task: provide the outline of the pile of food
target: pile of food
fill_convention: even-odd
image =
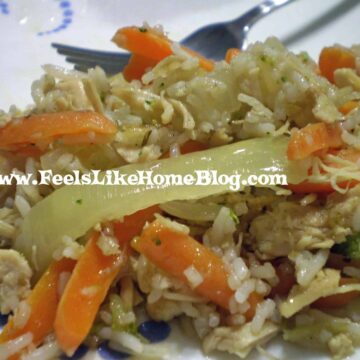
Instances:
[[[146,316],[157,321],[177,321],[186,334],[196,334],[205,354],[220,350],[245,358],[255,348],[264,353],[263,344],[279,334],[287,341],[328,351],[335,360],[351,355],[360,343],[360,78],[360,47],[347,48],[337,45],[323,49],[317,64],[306,53],[292,54],[275,38],[251,45],[245,52],[230,48],[224,60],[216,63],[172,42],[158,29],[145,26],[120,29],[112,40],[133,54],[123,73],[108,77],[100,67],[85,73],[44,65],[45,74],[32,85],[33,106],[23,112],[13,106],[8,113],[0,112],[0,171],[3,176],[13,174],[28,176],[31,184],[14,183],[0,186],[0,312],[11,316],[0,335],[0,359],[51,359],[63,353],[71,356],[82,343],[94,348],[105,341],[113,348],[141,358],[162,358],[178,351],[163,344],[149,344],[138,332],[138,323]],[[213,170],[223,174],[282,174],[287,176],[288,185],[246,186],[239,191],[232,191],[225,185],[198,186],[94,185],[39,184],[39,170],[49,170],[61,176],[98,170],[100,178],[113,168],[129,175],[149,170],[156,174],[187,174],[199,169]]]

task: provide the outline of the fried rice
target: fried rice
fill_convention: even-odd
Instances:
[[[272,186],[268,187],[248,186],[239,191],[220,191],[201,196],[152,198],[151,205],[159,204],[153,219],[146,222],[143,230],[131,236],[140,243],[155,223],[182,241],[191,238],[221,263],[226,275],[225,284],[230,295],[225,305],[220,305],[201,290],[210,275],[193,262],[180,271],[166,271],[157,257],[151,257],[137,245],[129,252],[126,270],[117,273],[96,311],[96,316],[83,342],[93,348],[107,340],[113,349],[125,351],[136,358],[171,358],[178,351],[170,343],[149,344],[136,330],[144,314],[155,321],[176,321],[186,334],[196,334],[205,355],[219,349],[245,359],[254,348],[266,354],[262,346],[279,334],[287,341],[328,352],[335,360],[351,355],[360,342],[359,305],[357,296],[360,292],[359,248],[360,230],[360,157],[344,158],[341,151],[350,149],[356,155],[360,147],[360,107],[356,106],[360,98],[360,52],[357,46],[347,49],[337,45],[333,48],[352,54],[355,67],[339,66],[331,82],[324,75],[320,66],[305,53],[293,54],[275,38],[253,44],[229,61],[216,62],[212,71],[203,70],[198,59],[174,44],[171,54],[147,70],[140,79],[126,80],[122,73],[109,76],[99,67],[83,72],[65,70],[54,65],[44,65],[44,75],[33,83],[31,90],[34,103],[24,111],[12,106],[9,111],[0,113],[1,132],[22,117],[23,121],[40,114],[88,111],[100,114],[116,127],[116,135],[104,142],[93,141],[94,135],[89,132],[85,143],[67,143],[57,138],[48,142],[31,144],[34,153],[23,153],[23,146],[8,147],[1,145],[0,174],[26,174],[37,180],[39,170],[52,170],[54,174],[67,175],[78,169],[83,175],[92,169],[107,170],[129,166],[145,169],[158,161],[170,161],[194,154],[182,155],[187,143],[196,143],[200,152],[222,149],[230,144],[238,144],[240,149],[247,141],[283,138],[288,141],[314,124],[340,125],[342,143],[335,150],[325,147],[293,161],[307,174],[301,183],[328,185],[326,189]],[[32,304],[28,299],[47,266],[64,258],[79,263],[86,252],[90,232],[99,234],[96,245],[104,257],[120,256],[125,251],[114,227],[114,221],[125,224],[128,216],[146,206],[125,197],[123,201],[124,212],[119,216],[109,214],[94,222],[79,236],[74,237],[62,219],[53,218],[57,210],[42,204],[64,188],[60,185],[14,185],[1,185],[0,232],[0,309],[2,314],[10,314],[9,322],[0,336],[0,360],[19,353],[28,359],[47,359],[59,357],[62,350],[71,355],[76,349],[67,348],[52,327],[40,341],[28,326],[31,319]],[[58,223],[59,241],[48,246],[38,246],[36,235]],[[57,283],[58,298],[63,297],[77,268],[73,271],[61,271]],[[80,289],[84,299],[96,296],[98,283]],[[106,198],[101,202],[94,193],[93,211],[105,208]],[[342,110],[348,103],[356,104],[349,113]],[[76,199],[78,207],[84,206],[85,197]],[[74,212],[75,222],[83,223]]]

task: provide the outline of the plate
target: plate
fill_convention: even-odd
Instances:
[[[179,40],[197,28],[212,22],[229,20],[256,5],[257,1],[249,0],[166,0],[134,0],[126,2],[119,0],[0,0],[0,34],[1,56],[0,77],[2,85],[0,89],[0,109],[7,110],[12,103],[22,108],[31,103],[30,90],[31,82],[42,75],[41,64],[51,63],[70,68],[72,67],[49,45],[53,42],[104,50],[116,51],[115,45],[111,43],[110,39],[118,27],[129,25],[140,24],[145,20],[151,25],[162,24],[172,39]],[[278,36],[293,51],[307,50],[315,59],[323,46],[335,43],[350,45],[359,41],[357,29],[360,16],[360,2],[352,0],[299,0],[267,17],[254,26],[249,35],[249,41],[263,40],[270,35]],[[171,330],[167,341],[177,345],[178,350],[177,354],[172,354],[168,358],[194,360],[212,359],[233,360],[237,358],[221,353],[206,357],[202,354],[199,342],[182,334],[175,324],[170,324]],[[329,359],[324,355],[288,344],[284,344],[278,339],[274,339],[268,348],[271,353],[283,359],[311,359],[316,360]],[[121,355],[110,353],[105,347],[96,352],[91,352],[83,347],[74,358],[99,359],[120,359]],[[156,336],[164,336],[164,330],[168,325],[151,324],[149,332]],[[262,357],[254,352],[248,359],[258,360]],[[360,357],[360,351],[352,357],[355,359]],[[0,324],[5,320],[1,317]]]

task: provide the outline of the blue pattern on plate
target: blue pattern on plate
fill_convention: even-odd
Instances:
[[[169,336],[171,329],[168,323],[167,323],[163,321],[158,322],[151,320],[147,321],[146,321],[139,325],[138,329],[139,333],[153,343],[160,342],[164,340]]]
[[[42,31],[37,34],[40,36],[53,34],[66,29],[72,22],[73,20],[73,15],[74,13],[72,9],[71,2],[67,0],[55,0],[59,2],[59,8],[62,13],[62,20],[60,24],[56,27],[52,29],[46,31]],[[2,0],[0,0],[0,4]]]
[[[73,356],[69,357],[65,355],[66,354],[61,355],[60,359],[63,360],[78,360],[82,358],[88,351],[88,347],[82,344],[76,351]]]
[[[0,314],[0,330],[1,330],[3,326],[7,323],[8,317],[8,315],[4,315]]]
[[[0,13],[4,15],[8,15],[10,13],[9,8],[8,2],[4,0],[0,0]]]
[[[103,359],[108,360],[115,360],[126,359],[131,355],[121,352],[111,349],[108,345],[108,342],[103,342],[98,348],[98,353]]]

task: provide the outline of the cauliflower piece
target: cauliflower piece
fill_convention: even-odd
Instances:
[[[241,358],[245,358],[255,346],[259,344],[261,345],[267,342],[272,338],[277,335],[279,328],[278,326],[267,320],[258,334],[253,334],[251,330],[251,323],[248,323],[240,327],[219,327],[210,332],[204,339],[203,344],[204,352],[209,353],[215,350],[225,351],[238,356]]]
[[[32,275],[32,271],[28,263],[22,255],[14,250],[10,249],[0,249],[0,312],[3,314],[7,314],[16,309],[21,300],[26,298],[30,290],[30,280]]]
[[[345,194],[346,195],[335,193],[329,196],[325,206],[310,205],[306,206],[302,206],[295,202],[282,202],[275,205],[272,210],[255,218],[252,223],[250,229],[250,234],[252,235],[258,255],[264,259],[269,259],[281,256],[287,256],[293,251],[297,251],[330,248],[336,243],[340,243],[344,241],[346,236],[351,234],[357,230],[354,227],[353,215],[360,204],[360,185]]]
[[[334,75],[334,80],[336,85],[341,88],[344,87],[348,86],[352,87],[355,91],[360,91],[360,77],[356,74],[355,70],[347,68],[343,68],[335,70]]]

